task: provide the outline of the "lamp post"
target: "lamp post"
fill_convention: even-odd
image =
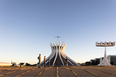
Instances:
[[[105,47],[104,59],[103,59],[99,65],[100,66],[110,66],[112,65],[108,62],[106,54],[106,47],[115,46],[115,42],[102,42],[104,43],[100,42],[101,43],[96,42],[96,46],[99,47]]]

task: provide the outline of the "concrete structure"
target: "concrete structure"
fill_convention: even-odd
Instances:
[[[64,45],[63,42],[60,46],[60,41],[58,45],[56,41],[56,44],[52,43],[54,44],[50,43],[50,44],[52,51],[50,55],[46,58],[46,66],[49,66],[49,61],[50,63],[50,66],[66,66],[67,62],[66,60],[69,60],[68,61],[68,66],[81,66],[78,64],[66,55],[64,51],[65,51],[66,43]],[[42,61],[41,64],[41,66],[44,66],[44,61]],[[66,59],[66,58],[67,58],[68,59]],[[49,60],[50,58],[50,61]]]
[[[101,63],[104,57],[100,57],[100,63]]]
[[[105,43],[99,42],[101,43],[96,42],[96,46],[103,47],[105,47],[104,59],[102,61],[99,65],[100,66],[110,66],[112,65],[108,62],[106,54],[106,47],[113,46],[115,45],[115,42],[103,42]]]

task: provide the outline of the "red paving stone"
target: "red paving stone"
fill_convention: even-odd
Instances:
[[[110,67],[102,67],[90,66],[92,67],[84,66],[76,67],[78,66],[73,66],[71,67],[58,67],[58,76],[61,77],[77,77],[73,74],[75,73],[80,77],[98,77],[96,76],[102,77],[100,76],[105,77],[116,77],[115,74],[116,76],[116,66]],[[0,74],[0,75],[4,74],[4,76],[0,76],[1,77],[15,77],[29,70],[32,70],[28,72],[23,75],[19,76],[22,77],[36,77],[39,73],[45,69],[47,69],[40,75],[38,76],[41,77],[55,77],[57,76],[56,71],[57,71],[57,67],[48,67],[44,68],[43,66],[43,68],[31,67],[24,67],[24,70],[23,68],[19,69],[21,68],[16,69],[18,68],[13,69],[12,67],[9,67],[8,70],[6,68],[2,70],[1,69],[0,71],[1,71]],[[14,71],[16,71],[10,74],[6,74],[6,73],[11,72]],[[90,71],[92,73],[89,73]],[[88,70],[89,72],[87,72]],[[70,69],[67,69],[68,68]],[[11,69],[13,70],[10,70]],[[96,75],[93,75],[94,74]]]
[[[0,75],[8,73],[14,71],[12,70],[3,70],[5,71],[1,71],[0,74]]]
[[[53,68],[47,68],[49,69],[45,68],[47,69],[38,77],[56,77],[56,67],[51,67]]]
[[[63,67],[59,67],[58,69],[58,73],[59,77],[76,77],[71,71]]]
[[[22,73],[28,71],[26,70],[19,70],[21,71],[17,71],[13,73],[6,75],[2,76],[5,77],[14,77]]]
[[[46,68],[36,68],[36,69],[29,72],[21,76],[22,77],[36,77],[41,71],[45,69]]]
[[[73,70],[79,77],[97,77],[81,69],[71,68],[69,69]]]
[[[103,72],[99,70],[91,69],[86,69],[89,71],[96,74],[97,75],[103,77],[116,77],[116,76],[111,75]]]

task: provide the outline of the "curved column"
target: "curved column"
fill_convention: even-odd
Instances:
[[[51,44],[50,43],[51,49],[52,50],[50,55],[46,58],[46,65],[48,62],[49,57],[51,61],[52,57],[53,58],[56,52],[55,51],[53,48],[54,47],[56,46],[54,46]],[[41,63],[42,65],[44,63],[44,59]]]
[[[66,43],[65,43],[63,47],[62,55],[66,60],[66,56],[67,57],[70,64],[72,64],[72,65],[73,67],[75,63],[77,66],[81,66],[78,64],[66,55],[64,51],[65,51]],[[72,63],[72,62],[73,62],[74,63]]]
[[[64,67],[64,64],[61,57],[61,53],[62,49],[61,50],[60,46],[61,48],[60,43],[59,41],[59,53],[58,51],[60,59]]]
[[[51,61],[50,60],[50,65],[55,66],[64,66],[66,63],[66,56],[68,58],[68,62],[70,65],[71,66],[81,66],[78,64],[66,55],[65,52],[66,42],[63,46],[63,42],[61,46],[59,41],[59,46],[56,41],[56,46],[53,41],[53,44],[50,43],[51,48],[52,52],[51,53],[46,59],[46,63],[47,65],[49,61],[49,57]],[[44,61],[43,62],[42,60],[41,65],[44,65]]]
[[[57,48],[57,43],[56,41],[56,46],[55,51],[56,53],[55,58],[53,63],[53,67],[54,66],[57,56],[58,53]]]
[[[48,60],[50,57],[50,60],[54,57],[56,53],[55,52],[53,48],[53,46],[51,47],[52,51],[51,55],[47,58],[46,64],[50,61]]]

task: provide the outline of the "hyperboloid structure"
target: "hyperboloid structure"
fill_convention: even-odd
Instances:
[[[64,51],[65,51],[66,43],[64,45],[62,42],[62,45],[60,45],[60,41],[58,45],[56,41],[56,45],[53,43],[54,44],[50,43],[50,44],[52,52],[51,53],[46,59],[46,61],[45,60],[41,62],[41,66],[44,66],[45,62],[46,62],[46,66],[50,66],[48,65],[53,66],[66,66],[68,63],[68,66],[81,66],[78,64],[66,55]]]

